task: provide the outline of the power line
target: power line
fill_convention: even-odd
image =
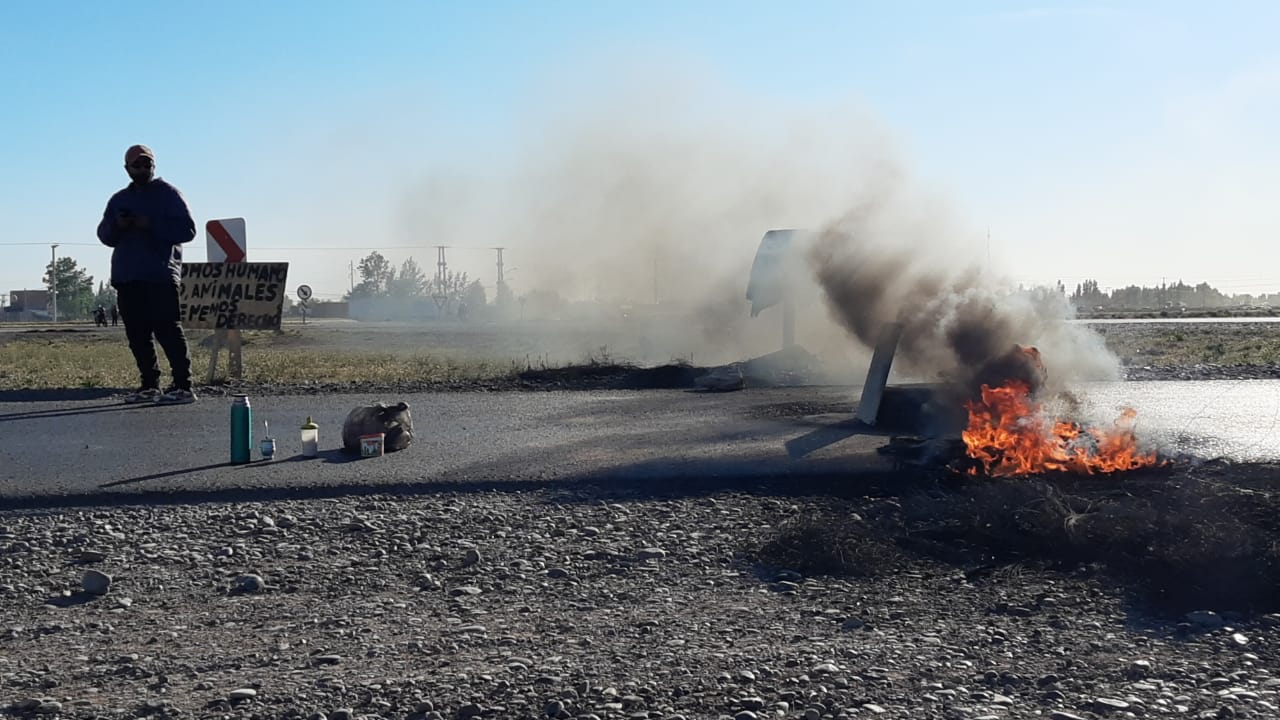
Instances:
[[[49,242],[15,242],[11,243],[7,242],[5,243],[0,243],[0,246],[48,246]],[[60,242],[59,245],[78,246],[102,246],[101,243],[75,242]]]
[[[292,251],[299,252],[332,251],[360,251],[367,250],[371,251],[390,250],[432,250],[442,246],[435,245],[429,246],[406,245],[384,246],[335,246],[313,247],[252,247],[256,251]],[[0,247],[23,246],[47,246],[48,242],[0,242]],[[495,248],[489,247],[467,246],[444,246],[451,250],[468,250],[490,252]],[[98,242],[65,242],[60,245],[107,247]]]

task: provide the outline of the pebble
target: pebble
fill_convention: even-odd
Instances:
[[[265,580],[260,576],[256,574],[243,574],[236,578],[234,582],[234,590],[243,593],[258,593],[264,591],[267,586]]]
[[[1215,612],[1211,611],[1194,611],[1186,614],[1184,617],[1186,621],[1198,626],[1206,628],[1219,628],[1225,625],[1225,620]]]
[[[1130,663],[1127,670],[1127,675],[1131,678],[1144,678],[1149,677],[1153,669],[1152,663],[1146,660],[1137,660]]]
[[[106,595],[109,591],[112,584],[112,577],[105,573],[95,570],[87,570],[82,577],[81,584],[84,592],[93,595]]]
[[[791,571],[754,573],[751,554],[784,518],[811,512],[808,499],[738,496],[732,488],[707,497],[633,498],[605,506],[590,492],[568,486],[554,490],[418,494],[259,502],[41,511],[41,522],[0,513],[12,536],[0,540],[5,585],[0,635],[0,688],[53,697],[0,708],[32,717],[41,703],[61,703],[49,716],[283,717],[343,720],[412,716],[415,720],[519,717],[628,719],[815,720],[926,716],[1050,718],[1194,717],[1204,712],[1270,717],[1280,685],[1267,658],[1277,626],[1223,612],[1223,622],[1248,632],[1248,647],[1239,647],[1234,628],[1174,644],[1165,634],[1136,632],[1124,624],[1124,600],[1088,577],[1026,569],[997,581],[976,575],[957,585],[953,568],[907,563],[884,576],[869,578]],[[85,570],[67,564],[90,546],[124,569],[107,603],[53,611],[41,603]],[[238,600],[225,598],[225,580],[254,567],[272,577],[271,596]],[[263,534],[265,512],[279,519],[284,508],[297,519],[286,535]],[[459,568],[465,542],[483,536],[485,561]],[[120,540],[100,531],[106,517],[129,534]],[[347,532],[345,522],[353,516],[377,532]],[[18,536],[28,545],[20,555],[5,551]],[[120,613],[126,586],[137,607]],[[775,583],[794,593],[791,597],[767,592]],[[1017,617],[1019,607],[1036,609],[1030,618]],[[945,594],[946,609],[931,604]]]

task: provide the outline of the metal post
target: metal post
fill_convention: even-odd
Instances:
[[[449,298],[447,285],[448,279],[448,275],[446,255],[446,250],[447,246],[435,246],[437,249],[437,268],[435,284],[435,289],[433,297],[439,310],[443,313],[447,315],[447,306]]]
[[[56,261],[56,249],[59,245],[55,243],[51,245],[51,255],[50,282],[52,298],[52,322],[57,323],[57,284]]]
[[[902,331],[902,325],[898,323],[891,323],[882,330],[880,339],[874,351],[855,416],[858,421],[875,426],[881,401],[887,382],[893,359]]]

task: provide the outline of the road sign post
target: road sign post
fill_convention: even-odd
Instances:
[[[245,262],[247,258],[247,240],[245,218],[210,219],[206,224],[207,252],[208,261],[212,263],[232,263]],[[217,360],[220,347],[228,347],[228,375],[240,380],[242,373],[241,339],[239,329],[223,329],[214,331],[208,375],[208,382],[212,384],[216,370]]]
[[[244,218],[213,219],[206,223],[207,249],[208,262],[244,262],[247,258],[246,227]]]
[[[308,303],[312,296],[312,290],[309,285],[301,284],[296,291],[299,301],[300,310],[303,324],[306,324],[307,311],[309,306]]]

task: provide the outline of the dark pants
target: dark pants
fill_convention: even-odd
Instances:
[[[161,374],[152,338],[160,344],[170,364],[175,387],[190,389],[190,360],[185,336],[179,320],[180,309],[177,285],[157,283],[127,283],[117,286],[117,299],[130,349],[135,358],[144,388],[158,388]]]

